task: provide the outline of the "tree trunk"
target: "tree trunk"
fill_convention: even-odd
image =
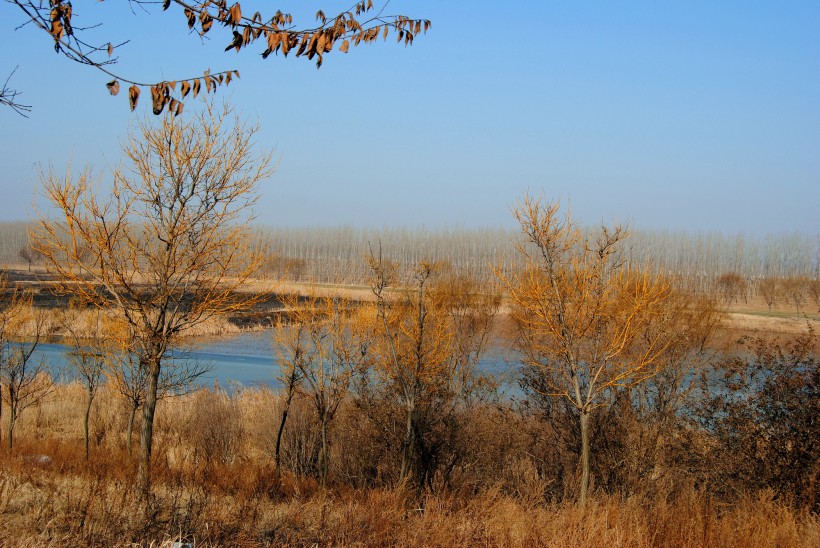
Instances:
[[[293,395],[293,390],[292,386],[289,386],[286,401],[277,435],[275,450],[275,457],[276,475],[277,481],[281,476],[281,441]]]
[[[158,358],[154,358],[148,365],[150,368],[148,378],[148,382],[143,409],[143,418],[140,443],[140,457],[138,471],[137,488],[140,495],[146,499],[150,493],[150,463],[152,451],[153,431],[153,424],[156,405],[157,401],[158,381],[160,370],[160,363]]]
[[[133,429],[135,418],[136,413],[139,407],[139,403],[135,405],[132,405],[131,409],[128,423],[127,438],[127,452],[130,458],[132,452],[132,439]]]
[[[400,475],[400,481],[404,481],[408,477],[412,470],[413,460],[413,454],[415,442],[415,410],[413,405],[409,405],[407,410],[405,435],[403,445],[403,451]]]
[[[84,419],[83,423],[84,429],[85,453],[85,457],[86,463],[89,459],[89,418],[94,396],[92,391],[89,389],[88,394],[87,403],[84,415]]]
[[[319,463],[320,484],[322,488],[326,488],[326,483],[328,471],[328,452],[327,429],[327,419],[322,416],[320,430],[321,437],[321,441],[319,457]]]
[[[581,440],[581,481],[579,497],[579,501],[581,505],[585,505],[588,497],[588,493],[590,476],[590,457],[589,434],[589,428],[590,412],[582,408],[580,418]]]
[[[7,444],[10,452],[13,448],[13,430],[15,425],[16,419],[15,393],[15,391],[10,383],[8,387],[9,399],[9,417],[7,435]]]

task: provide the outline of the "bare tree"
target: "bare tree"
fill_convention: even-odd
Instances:
[[[758,291],[766,303],[770,312],[773,306],[782,296],[784,292],[782,281],[776,278],[768,277],[760,280],[757,285]]]
[[[315,60],[317,67],[321,66],[324,58],[338,43],[338,51],[346,53],[351,45],[372,44],[393,34],[406,45],[412,44],[414,38],[430,28],[430,21],[385,13],[388,2],[376,7],[372,0],[356,1],[350,8],[328,17],[321,9],[316,14],[316,24],[297,28],[292,16],[279,10],[264,15],[259,12],[244,14],[238,2],[231,4],[225,0],[130,0],[129,4],[147,12],[161,3],[163,11],[178,14],[180,23],[187,26],[187,32],[199,37],[222,31],[226,51],[238,51],[261,42],[262,57],[280,53],[285,57],[293,51],[294,56]],[[70,1],[6,0],[20,9],[25,24],[30,24],[49,36],[56,52],[75,62],[96,68],[111,79],[105,86],[112,95],[118,95],[121,83],[130,84],[128,96],[132,111],[136,106],[142,88],[150,87],[154,114],[160,114],[165,107],[178,115],[182,110],[182,100],[190,93],[195,97],[201,90],[209,92],[239,77],[238,71],[229,70],[192,77],[177,77],[172,80],[150,83],[115,73],[116,53],[128,43],[127,39],[117,38],[101,43],[89,43],[89,30],[99,26],[91,22],[92,17],[83,18],[85,25],[76,26],[74,7]],[[8,91],[0,104],[7,104],[22,113],[29,109],[14,102],[18,92]],[[81,11],[92,12],[92,4],[83,4]]]
[[[747,286],[746,281],[743,276],[736,272],[727,272],[718,277],[716,284],[719,294],[728,306],[737,301],[742,295],[745,301]]]
[[[31,306],[32,296],[14,289],[10,300],[0,313],[0,392],[5,384],[6,391],[0,395],[0,400],[4,400],[8,407],[7,445],[10,451],[13,447],[13,436],[16,423],[21,414],[28,408],[40,404],[53,390],[53,379],[45,361],[34,358],[34,353],[44,334],[44,311],[35,309]],[[23,330],[28,331],[25,341],[18,340]]]
[[[815,278],[807,280],[808,293],[811,297],[815,307],[817,307],[817,313],[820,313],[820,279]]]
[[[18,256],[22,259],[27,263],[28,271],[31,271],[31,267],[34,260],[34,256],[30,247],[26,246],[19,249]]]
[[[252,145],[259,126],[247,126],[227,108],[218,113],[211,106],[186,122],[168,115],[156,127],[144,122],[123,147],[131,170],[115,169],[110,197],[100,194],[87,171],[76,180],[51,173],[42,176],[43,191],[61,215],[57,218],[41,217],[31,236],[33,243],[58,275],[62,289],[99,308],[115,307],[129,325],[140,368],[148,372],[142,423],[138,488],[143,495],[149,494],[154,417],[161,373],[169,365],[166,355],[183,332],[215,315],[226,314],[249,307],[261,299],[262,295],[236,291],[256,272],[263,258],[249,236],[250,208],[256,200],[256,184],[270,174],[270,154],[257,154]]]
[[[317,310],[318,297],[313,296],[303,300],[298,293],[287,293],[280,297],[285,310],[278,316],[273,333],[274,348],[277,355],[278,374],[277,378],[284,389],[284,403],[277,432],[274,454],[277,478],[281,478],[281,444],[292,402],[303,379],[303,373],[317,357],[317,349],[310,344],[318,337],[311,332],[319,331],[320,319]]]
[[[396,402],[401,410],[404,424],[401,428],[401,464],[399,481],[412,481],[419,487],[430,478],[442,441],[433,441],[435,427],[450,421],[457,406],[467,396],[479,356],[486,347],[487,335],[498,305],[497,296],[474,293],[475,285],[443,275],[444,264],[420,260],[413,273],[411,286],[396,287],[397,265],[384,259],[380,251],[367,257],[372,273],[371,289],[376,299],[373,323],[374,339],[372,353],[373,370],[381,391],[389,402]]]
[[[608,391],[637,384],[657,374],[663,362],[659,360],[671,342],[668,330],[662,325],[670,319],[663,307],[672,293],[668,282],[643,267],[634,268],[620,256],[620,248],[627,233],[623,226],[601,227],[597,233],[585,234],[573,224],[568,213],[564,219],[559,214],[559,206],[526,196],[514,212],[525,239],[518,247],[527,264],[524,269],[510,276],[499,273],[511,300],[512,318],[518,327],[518,345],[527,376],[528,389],[541,397],[561,397],[578,411],[581,437],[581,475],[579,499],[582,504],[586,502],[590,480],[590,416]]]
[[[66,355],[69,364],[84,385],[86,392],[86,403],[83,421],[85,460],[89,460],[89,420],[94,399],[103,380],[109,350],[103,324],[105,320],[101,311],[97,309],[93,321],[94,325],[89,333],[81,333],[77,321],[83,311],[74,304],[63,313],[62,322],[64,328],[67,333],[71,348]]]
[[[322,486],[326,485],[329,466],[329,445],[328,434],[329,428],[340,406],[347,394],[353,374],[367,363],[368,351],[371,341],[365,322],[361,321],[349,300],[338,296],[329,295],[314,304],[314,309],[319,317],[319,328],[309,331],[314,359],[301,361],[299,365],[306,395],[313,405],[319,423],[320,433],[320,445],[318,465],[320,481]],[[319,304],[320,308],[315,308],[315,304]]]
[[[794,304],[798,316],[801,312],[801,307],[807,304],[807,296],[810,286],[809,279],[802,277],[791,277],[783,281],[783,288],[790,301]]]
[[[126,451],[131,456],[134,425],[137,412],[145,403],[149,381],[150,371],[140,365],[140,360],[135,350],[135,343],[129,326],[112,319],[108,333],[108,342],[109,350],[106,363],[105,375],[112,387],[126,401],[128,408],[128,417],[126,435]],[[187,359],[177,358],[172,367],[163,367],[157,382],[157,401],[170,397],[187,394],[197,389],[196,381],[210,370],[208,366],[200,361]]]

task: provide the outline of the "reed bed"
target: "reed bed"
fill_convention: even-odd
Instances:
[[[59,385],[49,400],[20,417],[13,450],[0,450],[0,544],[10,546],[103,545],[107,546],[166,545],[179,540],[199,546],[562,546],[656,547],[820,546],[820,518],[808,510],[797,508],[766,490],[741,494],[727,501],[689,482],[668,489],[654,488],[628,494],[607,493],[600,489],[585,507],[544,495],[549,481],[528,465],[520,445],[529,434],[525,418],[495,446],[481,444],[489,461],[509,460],[494,477],[475,463],[476,477],[432,484],[419,490],[387,481],[358,486],[341,472],[352,469],[350,459],[365,459],[366,449],[353,436],[354,431],[365,437],[367,429],[350,405],[336,427],[335,478],[325,490],[299,464],[311,442],[312,418],[308,407],[296,405],[286,437],[285,473],[277,480],[271,454],[276,422],[282,403],[279,394],[269,389],[206,390],[161,401],[157,413],[152,498],[143,501],[132,488],[137,459],[125,450],[126,408],[114,392],[105,386],[94,402],[91,427],[93,449],[86,463],[82,446],[83,386],[75,383]],[[477,439],[500,437],[491,412],[473,421],[469,435]]]

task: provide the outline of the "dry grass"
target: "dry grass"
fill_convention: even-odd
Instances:
[[[816,331],[820,331],[820,318],[781,317],[773,315],[766,315],[736,312],[729,312],[725,324],[726,328],[746,334],[768,333],[773,334],[802,334],[806,332],[807,323],[813,326]]]
[[[744,500],[734,506],[716,507],[705,494],[690,492],[671,501],[597,496],[584,509],[573,504],[533,506],[492,489],[470,496],[448,492],[411,497],[401,490],[374,489],[366,491],[318,492],[309,485],[272,488],[270,478],[253,475],[242,488],[227,494],[216,485],[179,483],[169,480],[156,487],[156,495],[147,507],[132,494],[128,481],[116,477],[102,478],[88,471],[57,471],[57,464],[47,470],[21,461],[14,463],[4,462],[5,474],[0,481],[0,541],[5,545],[34,545],[101,544],[113,546],[184,539],[198,546],[223,545],[250,546],[272,545],[369,546],[534,546],[579,547],[593,546],[632,547],[675,546],[765,547],[816,546],[820,543],[820,527],[817,516],[793,511],[765,497]]]
[[[59,337],[67,335],[67,331],[62,319],[59,308],[53,309],[53,313],[37,315],[35,307],[27,306],[15,311],[15,325],[10,335],[14,337],[27,338],[35,336],[39,330],[41,337]],[[76,312],[72,319],[72,328],[78,337],[86,339],[93,339],[106,336],[104,323],[107,318],[116,318],[120,313],[113,309],[99,311],[87,309]],[[234,334],[240,332],[240,328],[223,316],[213,316],[185,331],[184,336],[187,338]]]
[[[158,409],[153,476],[154,496],[146,505],[133,493],[134,461],[124,450],[126,410],[112,392],[104,388],[96,400],[92,421],[92,455],[86,464],[81,443],[82,386],[61,385],[51,400],[21,416],[14,452],[0,451],[0,544],[9,546],[124,545],[157,545],[179,538],[201,546],[386,546],[584,546],[641,547],[660,546],[779,547],[820,545],[820,517],[789,507],[765,491],[727,504],[715,501],[709,494],[689,487],[661,494],[628,496],[596,495],[584,509],[572,503],[547,502],[537,474],[521,470],[515,489],[488,479],[480,486],[440,487],[422,492],[390,487],[354,488],[339,480],[325,492],[310,477],[286,475],[277,483],[269,454],[280,403],[278,395],[266,389],[246,389],[229,397],[225,392],[204,391],[162,402]],[[287,440],[286,459],[295,470],[310,426],[310,414],[296,406]],[[357,428],[356,423],[338,427],[341,433]]]

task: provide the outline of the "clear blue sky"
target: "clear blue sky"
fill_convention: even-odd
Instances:
[[[408,49],[391,41],[327,56],[321,71],[303,59],[272,57],[263,62],[253,47],[239,54],[222,52],[225,40],[203,45],[186,30],[182,13],[131,14],[123,0],[76,3],[84,23],[103,21],[99,41],[131,39],[121,51],[118,70],[143,81],[200,74],[204,70],[239,69],[243,78],[219,93],[263,125],[262,145],[275,147],[280,169],[262,190],[259,221],[273,225],[513,226],[508,209],[525,190],[563,199],[583,222],[625,220],[640,228],[761,234],[787,232],[820,233],[820,1],[779,2],[729,1],[648,2],[486,1],[456,2],[393,0],[388,11],[432,19],[433,29]],[[148,112],[147,101],[131,114],[124,93],[110,98],[105,88],[106,76],[55,55],[47,37],[31,28],[14,29],[22,20],[12,5],[0,2],[0,77],[20,65],[11,83],[35,109],[27,120],[0,108],[0,147],[2,154],[0,220],[29,219],[39,164],[61,171],[90,164],[99,171],[119,161],[119,145],[129,126]],[[308,2],[258,3],[309,14],[322,7],[328,15],[348,6],[348,2]],[[243,11],[252,10],[253,2],[243,2]]]

